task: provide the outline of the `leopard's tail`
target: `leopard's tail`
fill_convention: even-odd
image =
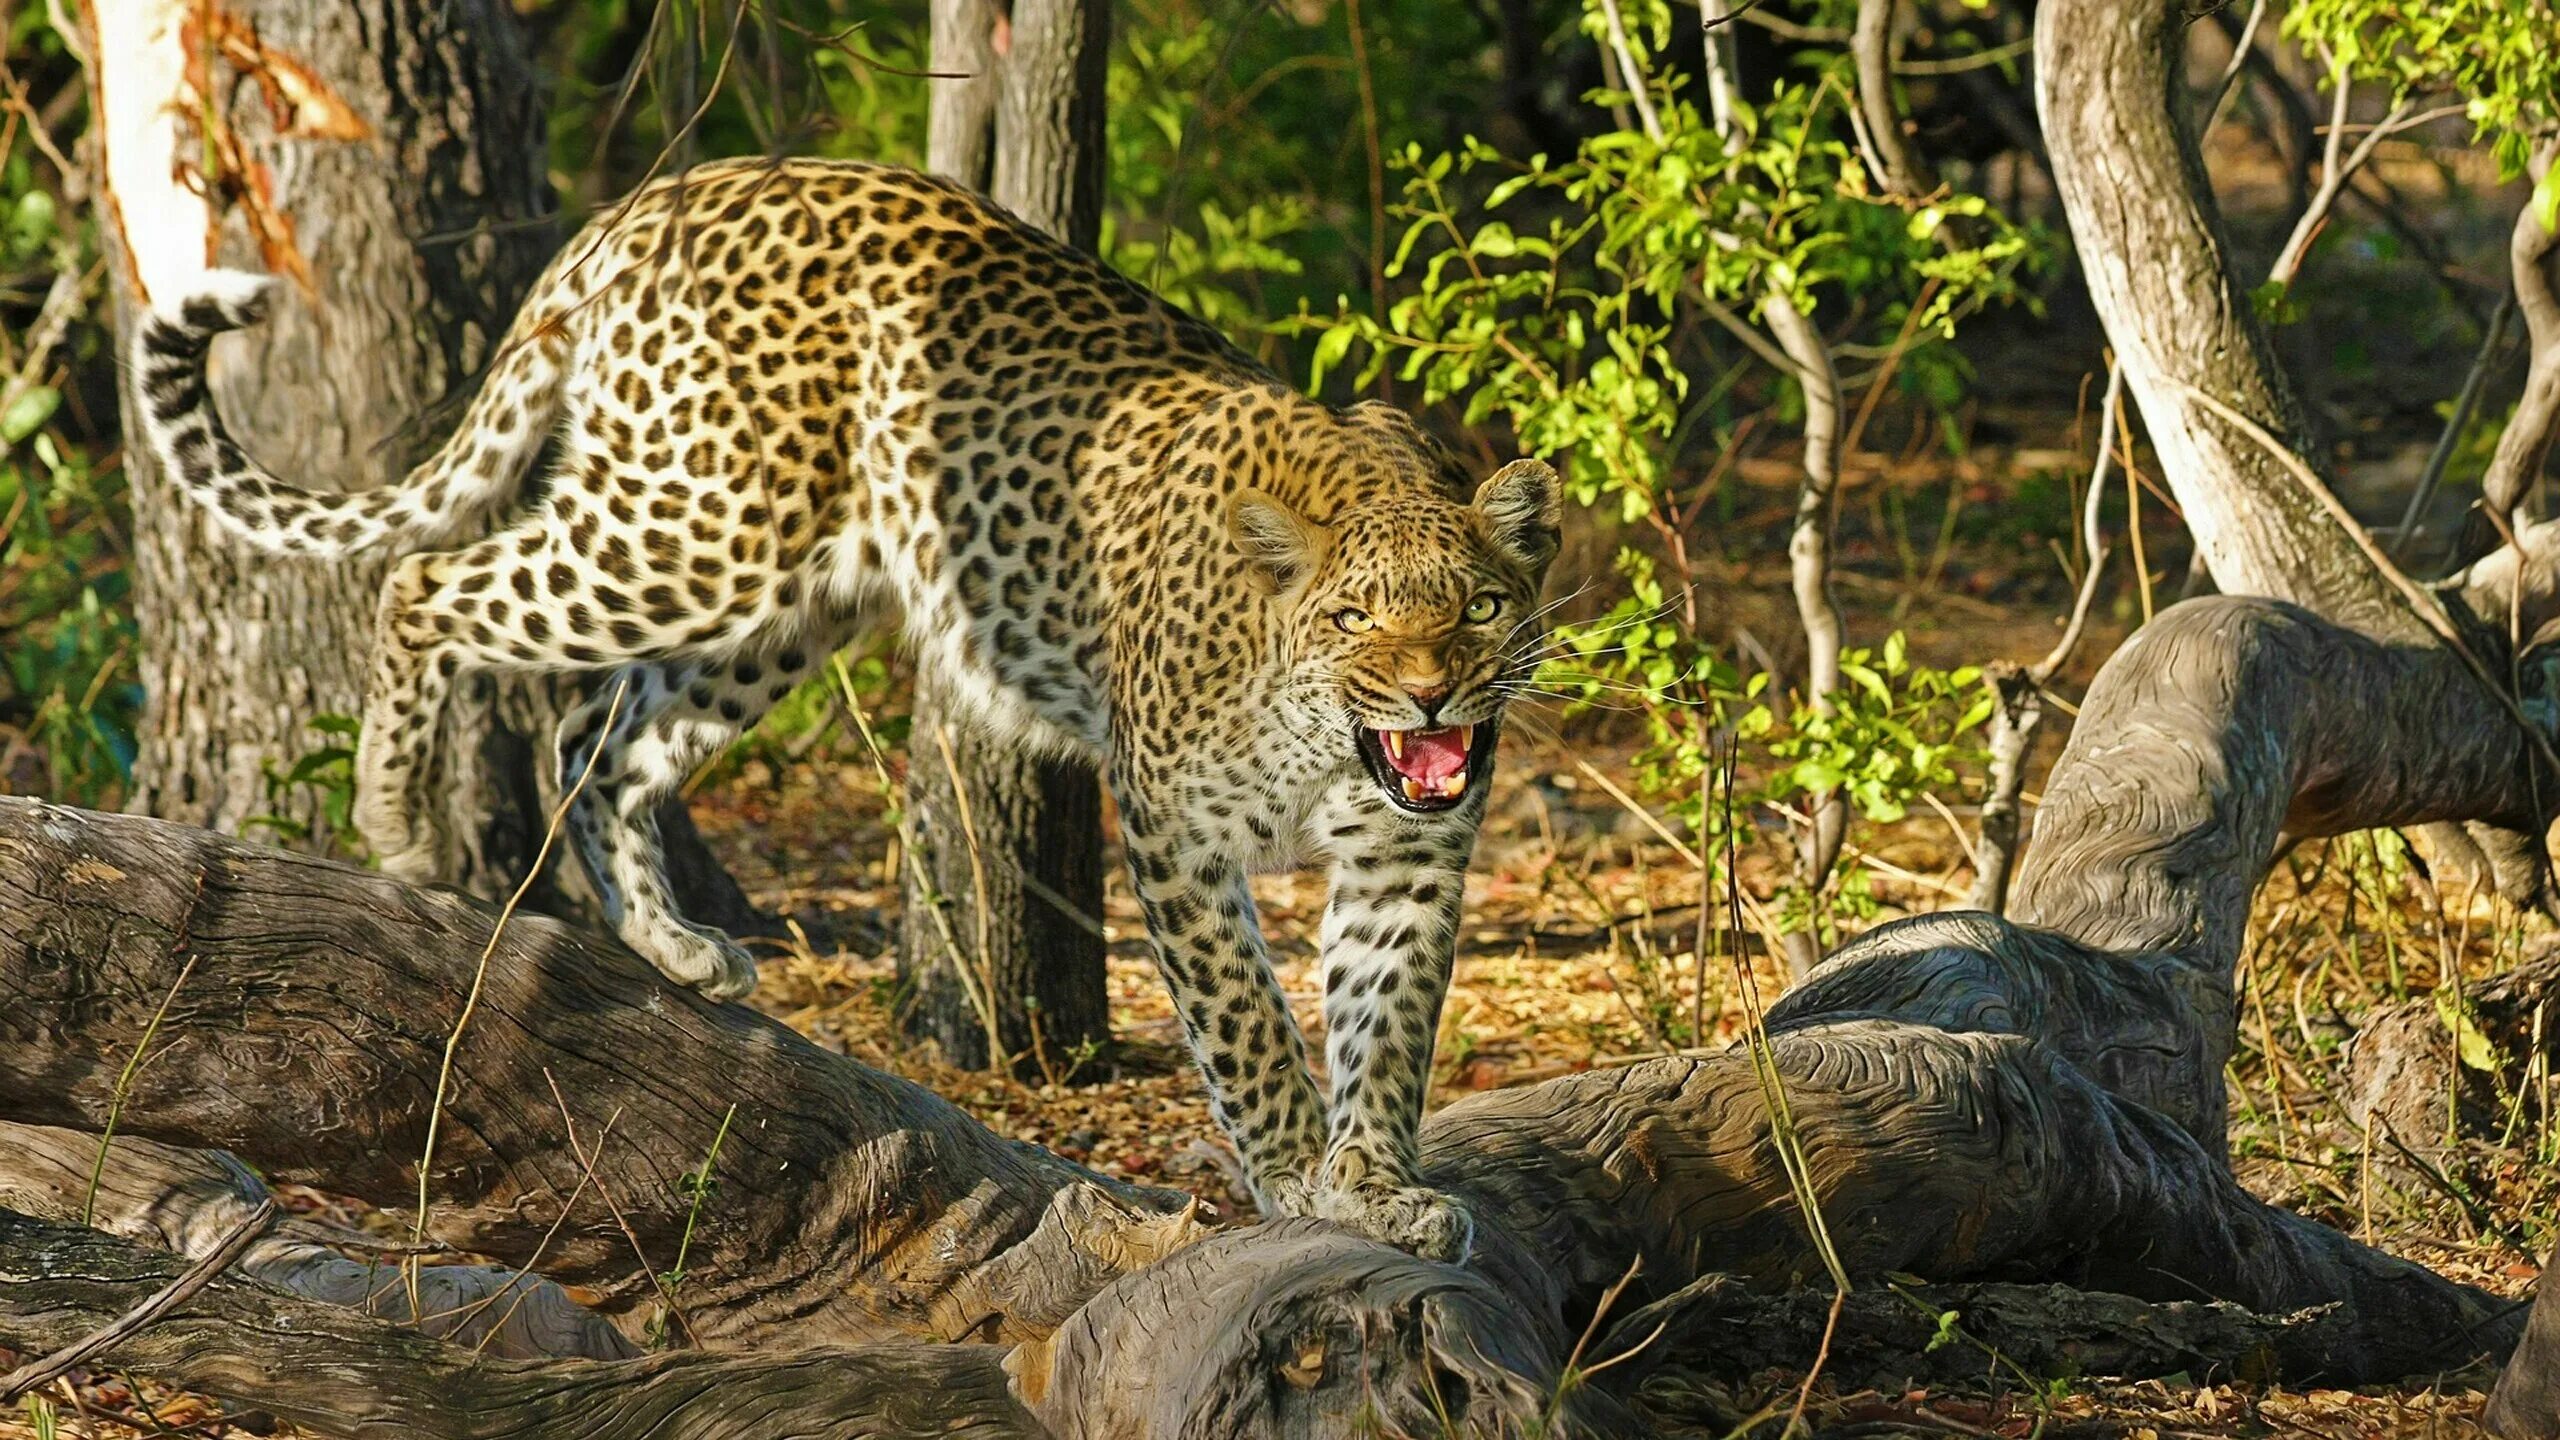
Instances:
[[[395,484],[352,493],[314,492],[285,483],[248,456],[226,431],[207,389],[207,355],[216,334],[257,324],[267,315],[279,282],[271,277],[215,269],[183,295],[160,298],[136,330],[130,346],[144,438],[172,480],[236,534],[264,551],[337,558],[385,547],[428,548],[456,539],[520,494],[535,458],[560,409],[563,374],[558,347],[521,318],[461,424],[442,448]]]

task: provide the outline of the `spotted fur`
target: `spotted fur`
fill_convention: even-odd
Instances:
[[[1465,1213],[1417,1184],[1415,1135],[1500,705],[1536,636],[1536,593],[1556,541],[1557,480],[1544,464],[1515,461],[1473,491],[1453,458],[1398,411],[1372,403],[1332,409],[1297,394],[1187,315],[959,187],[894,167],[797,161],[713,164],[651,187],[575,239],[538,283],[457,433],[400,486],[348,496],[300,491],[259,468],[226,435],[206,392],[211,338],[262,317],[268,282],[225,273],[152,315],[135,340],[147,439],[182,486],[250,542],[293,555],[405,548],[381,595],[359,757],[358,824],[389,873],[418,878],[433,853],[422,795],[438,713],[457,677],[490,670],[595,672],[594,697],[562,723],[557,755],[567,775],[589,774],[568,825],[620,936],[672,978],[729,997],[753,987],[753,963],[728,937],[686,923],[670,898],[652,814],[688,775],[812,671],[876,602],[902,610],[912,650],[1000,734],[1099,760],[1119,804],[1137,897],[1199,1065],[1269,1209],[1327,1215],[1433,1255],[1464,1251]],[[1329,864],[1333,885],[1322,934],[1331,1105],[1320,1099],[1258,931],[1245,874],[1305,858]],[[1465,790],[1418,811],[1374,746],[1472,725]],[[538,499],[522,494],[546,442],[555,456]]]

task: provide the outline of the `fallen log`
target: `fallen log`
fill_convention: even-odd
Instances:
[[[777,1437],[963,1436],[973,1440],[1041,1440],[1045,1432],[1009,1394],[996,1347],[902,1343],[811,1351],[783,1359],[688,1350],[615,1360],[511,1360],[487,1356],[324,1302],[299,1298],[235,1275],[217,1279],[154,1326],[110,1352],[112,1362],[222,1398],[240,1401],[321,1434],[356,1437],[557,1437],[561,1440],[677,1435],[692,1440],[773,1440]],[[53,1348],[102,1328],[185,1267],[183,1261],[91,1230],[47,1224],[0,1210],[0,1324],[12,1345]]]
[[[893,1336],[1008,1338],[1045,1331],[1112,1273],[1198,1234],[1188,1197],[1136,1190],[987,1131],[921,1087],[833,1056],[768,1018],[653,983],[646,966],[617,945],[546,918],[514,915],[500,931],[491,908],[457,892],[416,890],[375,874],[180,827],[0,799],[0,1061],[0,1117],[97,1133],[119,1109],[123,1134],[234,1151],[273,1178],[351,1194],[414,1218],[431,1116],[436,1120],[425,1234],[456,1249],[495,1256],[596,1294],[599,1309],[634,1329],[663,1298],[645,1266],[671,1266],[692,1219],[682,1322],[702,1342],[748,1337],[785,1320],[841,1342]],[[747,1203],[693,1205],[684,1177],[702,1167],[724,1122],[715,1187]],[[438,1109],[446,1041],[468,1005],[470,1016]],[[118,1084],[147,1032],[152,1051],[119,1101]],[[585,1181],[592,1193],[550,1234]]]
[[[1214,1238],[1184,1198],[1120,1185],[984,1131],[946,1104],[744,1011],[666,989],[617,946],[346,868],[143,820],[0,800],[0,1112],[16,1120],[233,1150],[262,1168],[391,1207],[413,1206],[429,1116],[439,1117],[425,1233],[580,1287],[631,1337],[664,1309],[678,1337],[715,1351],[971,1338],[951,1364],[1007,1364],[1012,1392],[1052,1434],[1320,1433],[1352,1403],[1410,1415],[1460,1406],[1480,1429],[1554,1421],[1570,1434],[1618,1429],[1619,1393],[1565,1380],[1608,1290],[1635,1269],[1620,1306],[1659,1305],[1712,1271],[1761,1287],[1820,1274],[1820,1259],[1775,1153],[1767,1098],[1749,1055],[1662,1060],[1469,1098],[1431,1118],[1424,1143],[1432,1177],[1475,1204],[1482,1238],[1467,1267],[1436,1267],[1346,1235],[1275,1225]],[[2435,762],[2454,661],[2433,647],[2383,645],[2278,603],[2216,598],[2167,611],[2102,672],[2055,777],[2017,891],[2020,913],[2056,929],[1961,913],[1890,924],[1847,947],[1771,1012],[1771,1054],[1828,1230],[1852,1276],[2067,1280],[2157,1300],[2215,1297],[2270,1316],[2322,1305],[2322,1341],[2273,1355],[2292,1379],[2370,1380],[2499,1353],[2520,1327],[2513,1308],[2250,1198],[2222,1165],[2220,1075],[2241,917],[2278,832],[2469,817],[2512,806],[2523,775],[2499,768],[2498,737],[2462,736]],[[657,1288],[688,1221],[697,1227],[681,1293]],[[727,1117],[705,1204],[686,1182]],[[469,1005],[441,1110],[434,1104],[445,1039]],[[146,1032],[152,1055],[117,1088]]]
[[[626,1358],[643,1353],[635,1343],[554,1283],[519,1268],[470,1264],[423,1264],[373,1235],[290,1219],[253,1243],[237,1263],[239,1273],[292,1295],[352,1308],[503,1359],[542,1356]],[[191,1258],[202,1257],[273,1196],[265,1183],[228,1153],[0,1121],[0,1207],[33,1219],[85,1225]]]
[[[1500,1357],[1449,1350],[1443,1336],[1301,1332],[1285,1335],[1277,1386],[1253,1369],[1206,1377],[1161,1364],[1091,1387],[1054,1353],[1081,1343],[1073,1327],[1010,1356],[996,1346],[899,1343],[801,1349],[781,1356],[680,1351],[614,1361],[512,1360],[445,1343],[236,1275],[218,1278],[149,1331],[107,1354],[113,1364],[246,1404],[321,1433],[353,1436],[572,1437],[680,1435],[700,1440],[936,1435],[1012,1440],[1140,1434],[1270,1433],[1269,1402],[1323,1391],[1348,1402],[1322,1415],[1291,1413],[1296,1434],[1344,1434],[1363,1401],[1357,1383],[1325,1383],[1326,1372],[1358,1379],[1363,1363],[1394,1362],[1401,1344],[1425,1346],[1446,1370],[1437,1408],[1402,1414],[1369,1409],[1381,1433],[1439,1434],[1486,1410],[1478,1385],[1499,1386],[1518,1413],[1573,1416],[1584,1434],[1628,1429],[1630,1419],[1616,1403],[1577,1393],[1589,1380],[1535,1394]],[[1717,1409],[1718,1393],[1769,1369],[1799,1364],[1829,1337],[1834,1377],[1851,1386],[1963,1385],[1991,1372],[2033,1380],[2067,1376],[2246,1378],[2326,1371],[2333,1362],[2342,1306],[2271,1318],[2220,1302],[2152,1302],[2052,1285],[1887,1283],[1854,1291],[1833,1320],[1828,1295],[1805,1290],[1768,1294],[1725,1275],[1708,1275],[1656,1302],[1611,1316],[1585,1347],[1581,1371],[1649,1394],[1649,1419],[1729,1429],[1738,1417]],[[93,1231],[0,1211],[0,1326],[30,1346],[68,1343],[105,1327],[183,1267],[178,1259]],[[1294,1256],[1303,1272],[1323,1272],[1333,1254],[1376,1247],[1310,1222],[1285,1222],[1255,1247]],[[1468,1289],[1463,1273],[1387,1253],[1364,1256],[1414,1293]],[[1042,1423],[1047,1391],[1017,1395],[1008,1380],[1036,1367],[1096,1402]],[[1221,1250],[1245,1248],[1246,1236],[1231,1234],[1202,1245],[1186,1269],[1217,1270]],[[1351,1271],[1375,1289],[1379,1270]],[[1485,1291],[1473,1303],[1505,1304]]]
[[[2531,1311],[2527,1329],[2495,1386],[2482,1418],[2483,1427],[2500,1440],[2560,1440],[2560,1288],[2551,1283],[2551,1269],[2547,1262]],[[2560,1251],[2551,1258],[2560,1261]]]

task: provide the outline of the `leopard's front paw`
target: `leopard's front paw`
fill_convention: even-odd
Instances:
[[[1265,1219],[1300,1217],[1314,1218],[1319,1215],[1320,1190],[1312,1180],[1301,1174],[1283,1174],[1264,1181],[1256,1187],[1256,1197]]]
[[[1468,1209],[1452,1196],[1428,1188],[1375,1185],[1344,1189],[1325,1189],[1316,1195],[1315,1215],[1427,1259],[1452,1263],[1463,1262],[1471,1247],[1475,1225]]]
[[[722,932],[678,920],[647,924],[634,921],[624,926],[624,941],[671,981],[696,989],[713,1000],[741,999],[757,988],[757,966],[752,956]]]

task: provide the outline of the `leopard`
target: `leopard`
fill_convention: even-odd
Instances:
[[[1127,875],[1193,1061],[1263,1213],[1320,1217],[1429,1258],[1458,1259],[1473,1243],[1469,1208],[1423,1181],[1417,1132],[1505,709],[1528,688],[1544,624],[1540,590],[1560,543],[1562,480],[1544,460],[1512,459],[1481,479],[1403,408],[1312,399],[1193,315],[961,184],[895,165],[820,159],[713,161],[657,180],[587,223],[533,284],[450,438],[398,483],[344,494],[297,487],[248,455],[214,405],[218,336],[259,324],[278,297],[277,278],[209,267],[151,303],[129,346],[144,440],[177,487],[250,547],[313,561],[395,551],[375,611],[356,761],[355,826],[388,876],[432,880],[431,762],[439,715],[459,682],[497,674],[563,675],[584,688],[555,737],[568,834],[615,934],[671,981],[728,1000],[755,987],[755,961],[733,938],[684,918],[671,894],[655,815],[663,802],[880,615],[894,614],[915,667],[1002,742],[1095,764],[1116,806]],[[1322,865],[1330,887],[1318,934],[1325,1092],[1275,974],[1247,876]]]

